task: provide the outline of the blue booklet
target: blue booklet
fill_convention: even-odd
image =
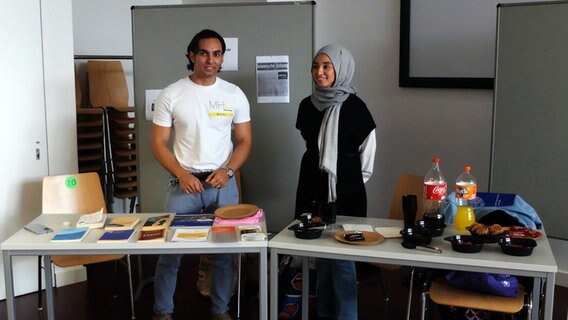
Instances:
[[[176,214],[174,217],[170,227],[174,228],[193,227],[203,227],[212,226],[215,218],[214,214]]]
[[[135,230],[133,229],[127,229],[125,230],[113,230],[105,231],[101,237],[96,241],[100,243],[103,242],[128,242],[132,236],[135,232]]]
[[[51,240],[53,242],[79,242],[83,240],[89,232],[90,228],[88,227],[82,227],[78,228],[66,228],[58,230]]]

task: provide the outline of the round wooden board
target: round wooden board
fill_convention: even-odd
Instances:
[[[215,210],[214,214],[217,217],[225,219],[239,219],[249,217],[253,215],[258,212],[259,208],[257,206],[250,204],[238,204],[234,205],[230,205],[221,207]]]
[[[365,240],[359,241],[348,241],[344,239],[344,235],[347,231],[340,231],[335,234],[334,238],[338,241],[344,243],[354,245],[371,245],[376,244],[384,240],[384,237],[380,234],[375,232],[363,231],[362,230]]]

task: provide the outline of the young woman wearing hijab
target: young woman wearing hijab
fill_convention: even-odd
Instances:
[[[364,184],[372,175],[376,145],[375,130],[376,125],[366,105],[356,94],[356,89],[351,83],[355,67],[353,57],[349,51],[339,45],[326,45],[317,52],[312,62],[311,72],[314,84],[312,95],[307,97],[300,103],[296,125],[306,143],[307,149],[302,158],[296,198],[296,219],[304,212],[313,212],[314,204],[323,204],[323,207],[336,205],[338,215],[359,216],[366,216],[367,198]],[[354,262],[328,259],[316,259],[316,266],[318,285],[318,316],[323,319],[357,320],[357,282]]]

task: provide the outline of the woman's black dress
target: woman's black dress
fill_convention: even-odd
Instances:
[[[365,103],[352,93],[342,105],[339,118],[338,144],[337,183],[337,203],[338,209],[337,214],[352,216],[366,216],[366,193],[362,176],[359,148],[376,125]],[[318,138],[320,127],[325,111],[321,112],[316,109],[308,96],[300,103],[296,125],[306,143],[307,150],[302,158],[296,200],[295,219],[305,212],[315,213],[314,202],[324,204],[328,203],[328,177],[326,172],[319,169],[319,159]]]

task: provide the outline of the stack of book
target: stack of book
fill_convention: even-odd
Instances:
[[[167,234],[167,231],[173,219],[170,214],[165,214],[163,215],[153,216],[148,218],[143,225],[138,236],[137,242],[165,242]]]
[[[129,242],[135,232],[135,226],[139,223],[139,218],[134,215],[130,215],[126,216],[110,217],[104,227],[105,231],[101,237],[96,242],[103,243]]]
[[[171,241],[175,242],[184,242],[207,241],[210,229],[214,222],[215,216],[212,214],[176,214],[170,226],[171,228],[176,229]]]

